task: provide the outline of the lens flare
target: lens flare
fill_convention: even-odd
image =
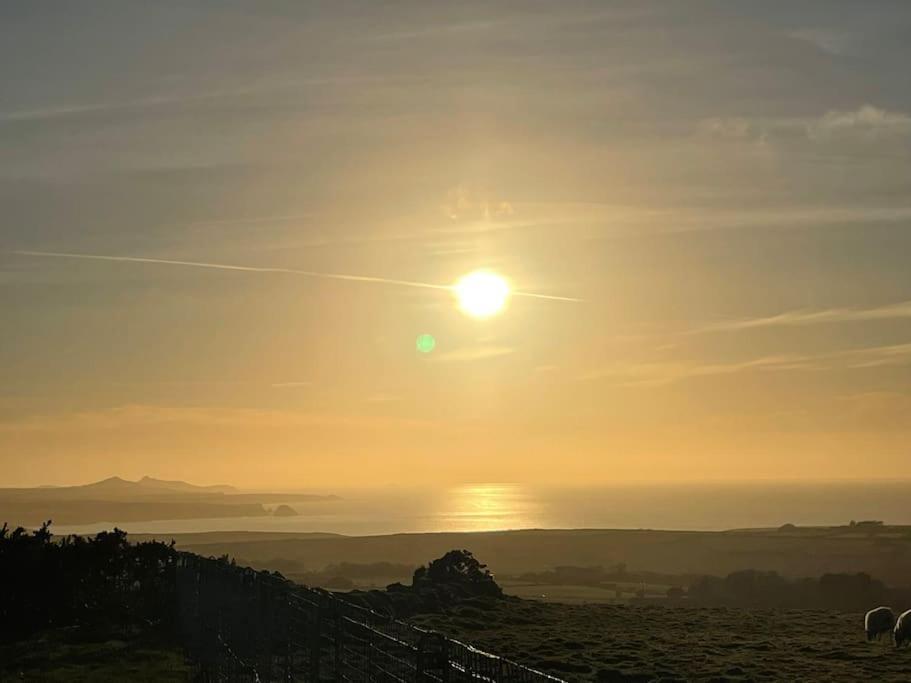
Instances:
[[[416,349],[422,353],[429,353],[433,351],[436,345],[436,340],[430,333],[423,333],[418,336],[416,340]]]
[[[470,316],[481,319],[493,316],[501,312],[505,307],[510,294],[510,286],[506,279],[495,273],[488,271],[478,270],[465,275],[458,280],[453,288],[460,309]]]

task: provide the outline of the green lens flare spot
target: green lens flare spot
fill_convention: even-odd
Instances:
[[[436,345],[436,339],[430,334],[425,333],[419,335],[416,340],[416,350],[422,353],[429,353],[433,351]]]

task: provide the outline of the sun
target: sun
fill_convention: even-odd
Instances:
[[[470,316],[481,319],[491,317],[499,313],[504,309],[510,294],[510,287],[507,280],[494,272],[479,270],[463,275],[452,287],[460,309]]]

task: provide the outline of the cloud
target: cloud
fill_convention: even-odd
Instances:
[[[338,77],[285,78],[270,79],[259,82],[241,85],[237,87],[190,93],[174,93],[153,95],[139,98],[101,102],[52,105],[44,107],[0,112],[0,123],[7,122],[40,121],[62,119],[99,113],[141,111],[178,105],[256,96],[273,91],[312,87],[339,85],[354,85],[382,81],[379,77],[358,76]]]
[[[88,103],[56,105],[32,109],[0,112],[0,122],[39,121],[60,119],[91,114],[121,111],[138,111],[172,105],[243,96],[260,92],[260,88],[251,87],[229,90],[206,92],[191,94],[176,94],[158,95],[128,100]]]
[[[835,224],[868,224],[872,222],[895,222],[911,220],[911,206],[858,204],[842,205],[828,203],[810,204],[789,204],[773,207],[740,207],[672,205],[661,207],[592,202],[534,202],[520,205],[543,216],[540,221],[521,223],[506,222],[502,225],[510,227],[548,226],[553,229],[558,228],[579,227],[580,234],[596,239],[619,234],[670,234],[769,227],[805,228]]]
[[[773,355],[743,361],[728,363],[711,363],[680,361],[652,362],[618,364],[584,375],[582,379],[590,380],[610,377],[619,380],[621,384],[629,386],[653,385],[666,385],[693,378],[735,374],[752,371],[811,369],[813,358],[800,355]]]
[[[886,366],[903,365],[911,362],[911,343],[894,345],[874,347],[833,353],[830,357],[843,359],[847,360],[847,367],[854,368],[866,368]]]
[[[294,382],[290,382],[272,383],[270,387],[277,388],[302,388],[309,387],[313,386],[313,382],[307,381],[298,381]]]
[[[788,35],[793,38],[812,44],[824,52],[835,55],[844,55],[853,53],[859,42],[857,34],[847,31],[821,27],[819,28],[809,28],[792,31]]]
[[[511,347],[495,346],[481,346],[477,347],[470,347],[431,355],[430,361],[439,362],[458,362],[480,360],[504,356],[514,353],[515,349]]]
[[[892,304],[864,309],[858,308],[838,308],[819,310],[796,310],[770,316],[721,322],[708,325],[688,331],[687,334],[698,334],[714,332],[746,330],[775,327],[792,327],[849,322],[902,319],[911,318],[911,300]]]
[[[911,343],[895,345],[867,347],[812,354],[789,354],[769,355],[735,362],[666,361],[616,364],[582,376],[583,380],[611,378],[626,386],[653,386],[666,385],[695,378],[730,375],[752,372],[810,371],[866,369],[887,366],[911,365]]]
[[[902,112],[889,111],[870,104],[865,104],[854,110],[830,110],[817,117],[780,117],[772,118],[750,117],[716,117],[703,120],[699,125],[699,133],[720,140],[745,142],[762,146],[775,145],[780,147],[800,143],[817,146],[865,145],[869,148],[875,143],[893,143],[911,138],[911,116]]]
[[[458,185],[448,191],[446,198],[441,207],[444,214],[452,220],[457,221],[474,220],[489,221],[507,218],[513,215],[514,211],[512,204],[502,199],[498,199],[465,185]]]
[[[818,119],[809,123],[806,129],[811,140],[823,141],[849,137],[863,140],[896,139],[911,136],[911,116],[903,113],[890,112],[867,104],[854,111],[830,111]]]
[[[99,410],[61,413],[52,415],[38,415],[0,422],[0,432],[89,432],[119,430],[133,430],[146,427],[182,426],[223,429],[236,428],[243,429],[258,428],[271,429],[311,427],[371,428],[378,427],[409,427],[426,426],[433,423],[426,420],[323,413],[280,410],[139,404],[130,404]]]

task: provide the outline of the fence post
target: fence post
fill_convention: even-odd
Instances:
[[[416,659],[415,664],[416,681],[420,683],[424,681],[447,681],[449,674],[449,640],[437,632],[424,632],[420,637],[414,650]],[[438,674],[435,678],[434,673]]]
[[[321,649],[323,601],[321,596],[316,604],[311,634],[310,653],[310,680],[315,682],[320,680],[320,665]]]
[[[283,659],[283,681],[294,681],[294,663],[292,637],[292,620],[290,595],[287,593],[283,593],[280,598],[279,606],[281,637],[281,647]]]
[[[442,663],[443,669],[441,678],[444,683],[449,683],[450,679],[451,662],[449,649],[450,647],[450,642],[448,638],[444,638],[442,644]]]
[[[334,642],[333,647],[334,674],[336,683],[344,680],[343,661],[343,655],[345,635],[344,631],[346,622],[343,620],[341,610],[337,601],[333,599],[330,603],[332,607],[331,611],[333,623]]]
[[[425,650],[426,636],[422,635],[418,641],[415,653],[416,658],[415,665],[415,677],[416,683],[420,683],[425,679],[426,657]]]

